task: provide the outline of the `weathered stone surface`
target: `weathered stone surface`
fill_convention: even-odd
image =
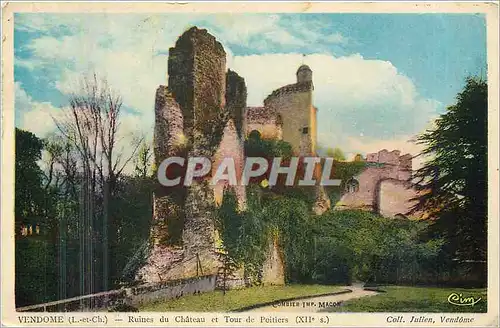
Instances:
[[[378,205],[377,212],[386,217],[394,217],[398,215],[406,215],[416,203],[413,199],[418,195],[416,190],[412,188],[412,184],[408,181],[404,181],[395,179],[387,179],[379,182],[378,190],[378,198],[377,203]]]
[[[157,166],[166,158],[170,156],[175,156],[184,145],[184,137],[183,116],[181,108],[166,86],[159,86],[156,93],[155,106],[155,118],[154,141],[154,147],[155,161]]]
[[[266,107],[246,107],[245,113],[244,124],[247,137],[253,130],[258,131],[263,139],[282,139],[282,130],[283,120],[280,114],[277,113],[275,109]]]
[[[382,215],[392,217],[398,214],[406,215],[414,204],[411,199],[418,196],[418,192],[413,188],[410,181],[412,172],[412,157],[409,153],[401,156],[399,150],[388,151],[384,149],[376,153],[367,154],[367,167],[359,174],[352,179],[358,187],[346,190],[339,202],[335,205],[335,209],[360,209],[372,211]],[[421,214],[417,213],[414,215],[418,216]]]
[[[245,158],[244,157],[244,147],[243,140],[238,136],[237,131],[232,119],[230,119],[227,123],[223,133],[223,138],[212,160],[212,175],[214,176],[218,168],[224,159],[229,158],[233,160],[236,171],[236,178],[239,183],[243,170]],[[223,197],[224,189],[230,187],[227,180],[220,181],[213,187],[216,204],[220,204]],[[245,186],[238,185],[236,186],[231,186],[236,195],[240,209],[244,209],[246,201],[246,191]]]
[[[222,45],[205,30],[194,27],[184,33],[169,51],[168,71],[169,75],[169,87],[161,86],[157,89],[155,108],[155,155],[157,167],[164,158],[171,156],[202,157],[212,158],[213,174],[220,163],[226,157],[234,158],[239,181],[244,163],[244,151],[242,138],[245,134],[244,113],[247,92],[244,80],[237,73],[230,71],[226,74],[225,69],[226,58]],[[213,187],[209,185],[209,179],[197,180],[189,187],[158,188],[155,199],[150,252],[146,265],[140,269],[137,278],[148,283],[177,279],[209,274],[217,274],[222,265],[216,249],[216,234],[214,220],[214,213],[217,197],[221,198],[226,182]],[[244,185],[234,187],[241,208],[244,208],[246,199]],[[239,268],[240,275],[236,275],[230,284],[234,287],[245,285],[244,268]]]
[[[310,155],[315,154],[316,149],[315,130],[315,110],[312,104],[312,86],[305,86],[301,83],[284,87],[277,90],[267,97],[264,103],[264,107],[270,109],[280,115],[282,122],[281,131],[282,129],[282,140],[290,143],[295,153],[299,155]]]
[[[262,283],[265,285],[283,285],[285,282],[285,278],[283,257],[278,244],[277,238],[271,237],[269,241],[268,252],[267,251],[266,259],[263,265],[262,276]]]
[[[154,151],[156,167],[166,158],[179,155],[185,146],[185,140],[183,132],[183,117],[181,109],[177,102],[166,86],[159,86],[156,93],[155,105]],[[183,196],[185,192],[184,188],[180,186],[173,188],[167,188],[158,184],[156,189],[153,207],[154,208],[152,229],[151,234],[153,246],[162,243],[175,244],[180,238],[180,229],[182,229],[183,219]]]
[[[179,38],[175,46],[169,50],[169,62],[168,66],[169,78],[169,88],[182,109],[184,120],[184,131],[187,136],[192,136],[194,128],[202,131],[213,122],[217,115],[225,106],[225,74],[226,54],[221,44],[205,30],[192,27]]]
[[[313,211],[316,215],[320,215],[327,211],[327,210],[331,208],[331,202],[323,186],[319,185],[320,186],[315,186],[315,191],[316,195],[315,202],[313,206]]]
[[[244,125],[244,117],[246,105],[247,94],[247,90],[245,80],[241,77],[234,71],[229,70],[226,74],[226,107],[230,114],[235,126],[237,133],[238,137],[241,138],[245,136]]]
[[[167,273],[181,264],[184,258],[183,252],[182,248],[163,245],[155,245],[152,249],[148,257],[146,265],[138,271],[136,279],[148,283],[155,283],[167,281],[168,277]]]
[[[214,210],[214,200],[213,191],[207,181],[199,181],[192,184],[188,190],[185,205],[186,216],[183,233],[183,242],[185,254],[189,257],[202,252],[207,249],[215,251],[215,229],[213,216]]]

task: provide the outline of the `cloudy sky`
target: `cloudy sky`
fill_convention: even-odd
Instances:
[[[140,132],[151,138],[154,118],[154,94],[158,85],[167,83],[168,50],[183,31],[194,25],[208,29],[224,46],[228,55],[228,66],[245,78],[248,89],[248,105],[257,106],[274,89],[295,81],[296,68],[304,62],[312,68],[315,87],[314,101],[318,109],[318,140],[321,145],[341,148],[348,154],[374,152],[384,148],[416,153],[417,149],[409,140],[424,129],[453,102],[468,75],[486,75],[486,37],[484,15],[463,14],[237,14],[198,15],[188,14],[15,14],[15,92],[16,126],[33,132],[42,137],[56,129],[49,115],[57,116],[67,104],[67,95],[74,91],[82,75],[94,72],[106,77],[113,89],[122,95],[125,109],[121,125],[123,134]]]

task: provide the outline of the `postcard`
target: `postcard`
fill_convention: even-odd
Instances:
[[[134,326],[405,327],[498,327],[498,186],[498,3],[321,2],[53,3],[14,3],[2,3],[2,324],[6,326]]]

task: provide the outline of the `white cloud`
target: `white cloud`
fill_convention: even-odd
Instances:
[[[54,121],[54,117],[56,119],[62,115],[61,109],[54,107],[50,102],[35,102],[26,92],[17,81],[15,84],[15,109],[19,114],[20,122],[16,122],[16,124],[19,128],[30,131],[39,137],[44,137],[56,130],[56,125]]]
[[[243,46],[255,48],[256,45],[261,44],[300,45],[304,45],[304,40],[296,37],[286,29],[282,28],[279,24],[279,16],[275,15],[215,15],[202,21],[198,25],[209,29],[211,33],[219,39],[223,43],[227,44],[231,43]],[[254,39],[258,36],[258,40]]]
[[[68,94],[75,91],[83,75],[95,72],[106,78],[111,86],[123,96],[124,105],[137,111],[136,115],[125,113],[123,120],[123,133],[142,131],[151,136],[154,119],[154,96],[157,86],[167,82],[168,47],[173,46],[178,36],[186,29],[193,25],[206,28],[225,45],[228,66],[245,78],[248,89],[248,105],[259,105],[272,90],[295,81],[295,72],[304,59],[300,53],[233,56],[228,44],[267,50],[274,45],[304,47],[321,50],[321,46],[328,43],[342,44],[351,41],[339,33],[330,32],[326,35],[314,24],[303,27],[299,21],[295,22],[287,29],[280,26],[280,17],[275,15],[212,15],[208,16],[190,15],[113,15],[112,19],[104,15],[33,15],[33,20],[21,15],[15,26],[27,31],[44,31],[43,35],[33,39],[25,48],[34,55],[29,59],[16,60],[16,64],[35,70],[54,65],[63,68],[55,78],[54,84],[61,92]],[[411,79],[400,73],[391,62],[365,59],[359,54],[341,57],[318,53],[306,57],[304,62],[312,68],[315,87],[315,104],[318,108],[319,143],[329,146],[338,146],[348,153],[377,151],[376,147],[392,148],[386,143],[392,143],[402,148],[407,146],[400,142],[422,131],[427,122],[435,117],[440,104],[434,100],[421,97]],[[54,110],[49,104],[35,103],[32,107],[43,108],[42,112]],[[32,122],[39,113],[26,112],[23,121]],[[33,126],[41,130],[46,130],[50,127]]]
[[[40,138],[45,138],[50,136],[57,131],[56,122],[61,123],[68,119],[68,108],[57,108],[46,102],[36,102],[28,95],[19,83],[15,83],[15,105],[16,111],[19,111],[20,122],[16,124],[21,129],[30,131]],[[150,140],[153,127],[151,123],[144,120],[144,116],[123,112],[119,120],[119,124],[118,133],[116,137],[115,156],[120,156],[122,164],[133,155],[137,142],[142,138]],[[133,173],[133,161],[131,160],[126,167],[124,171],[127,173]],[[48,155],[44,153],[45,159]],[[44,165],[43,160],[40,165]]]
[[[406,141],[422,131],[437,115],[440,105],[437,101],[420,96],[413,82],[407,77],[401,74],[390,62],[378,60],[366,60],[359,54],[342,57],[335,57],[331,55],[315,54],[303,58],[301,54],[269,54],[257,56],[237,56],[231,59],[231,68],[244,77],[248,88],[248,105],[253,106],[261,105],[264,98],[276,88],[296,81],[295,71],[303,61],[313,69],[314,95],[314,103],[319,108],[318,117],[318,142],[323,145],[342,148],[346,153],[374,152],[384,148],[391,148],[411,152],[414,156],[418,150]]]

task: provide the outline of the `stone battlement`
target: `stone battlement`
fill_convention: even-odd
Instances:
[[[366,162],[371,163],[389,164],[390,165],[399,166],[403,170],[412,170],[412,155],[410,154],[400,155],[401,151],[397,150],[389,151],[387,149],[383,149],[376,153],[371,153],[367,154],[366,158]]]
[[[268,103],[274,99],[282,96],[295,93],[313,91],[314,87],[312,81],[307,81],[303,82],[286,85],[275,90],[269,95],[268,95],[264,101],[264,105],[267,106]]]

